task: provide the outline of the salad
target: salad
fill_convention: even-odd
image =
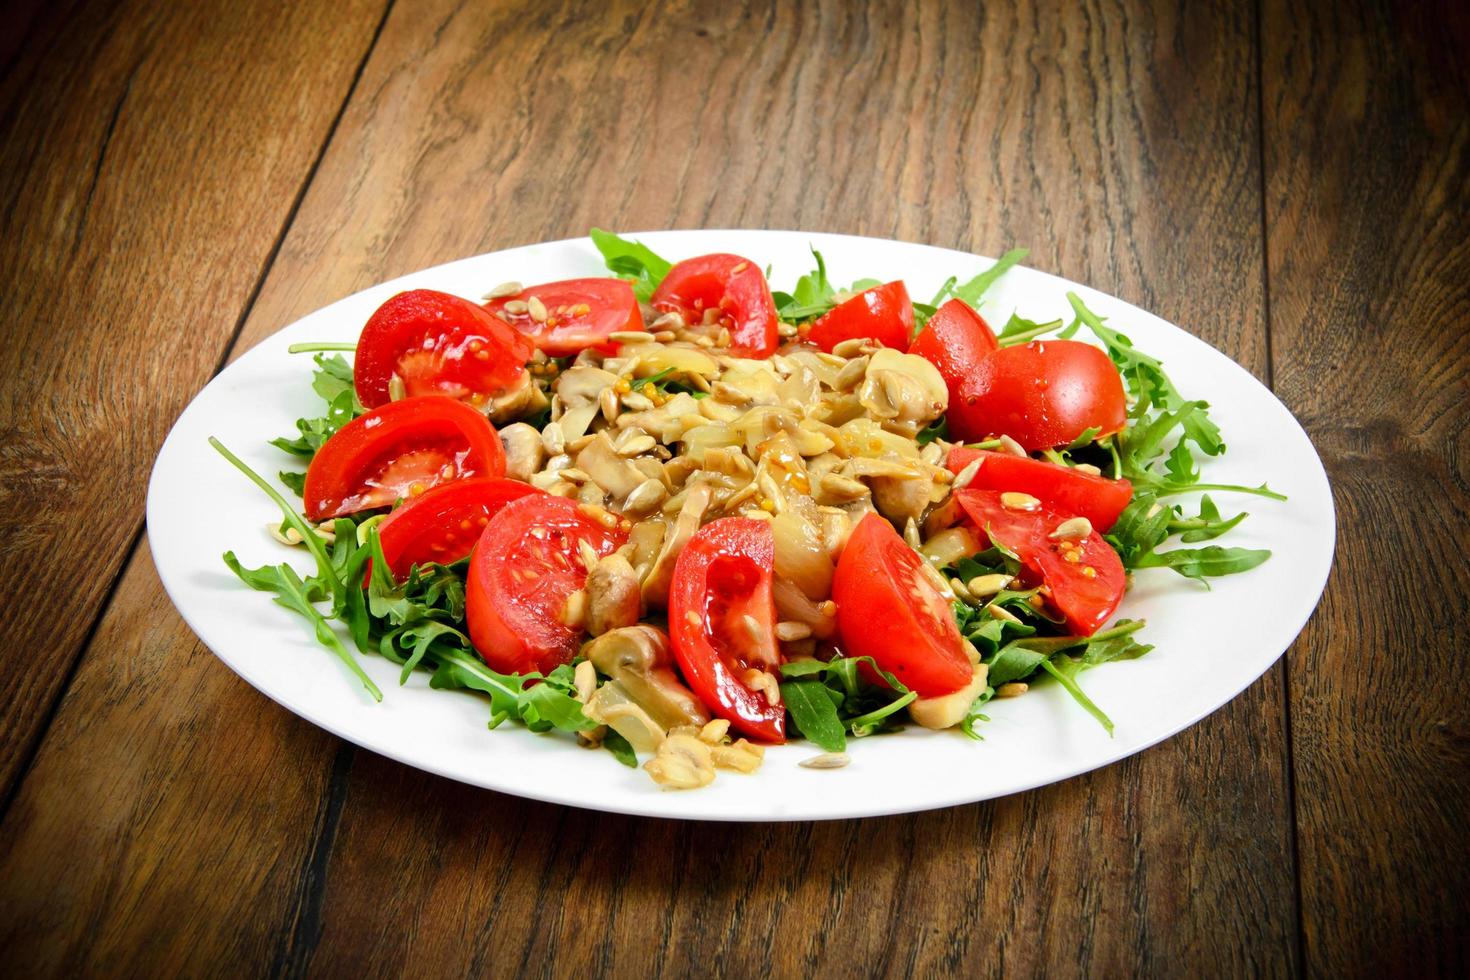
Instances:
[[[313,353],[322,412],[271,444],[305,467],[279,472],[285,494],[214,439],[210,442],[280,508],[270,532],[311,557],[309,574],[288,563],[246,569],[231,552],[223,559],[243,582],[301,616],[375,700],[383,695],[356,659],[362,653],[428,673],[431,688],[475,691],[487,698],[490,723],[567,734],[676,790],[706,786],[722,771],[754,773],[769,745],[801,739],[815,746],[808,768],[841,768],[851,741],[916,725],[982,738],[987,701],[1023,695],[1036,683],[1058,684],[1110,734],[1113,723],[1078,683],[1087,667],[1146,654],[1141,621],[1113,618],[1137,568],[1166,568],[1200,582],[1259,566],[1270,552],[1210,544],[1248,516],[1223,514],[1208,492],[1280,497],[1268,488],[1203,483],[1197,460],[1226,450],[1206,403],[1184,397],[1156,361],[1068,293],[1073,318],[1037,323],[1014,313],[997,334],[976,311],[984,292],[1026,254],[1018,249],[965,282],[951,277],[928,303],[912,300],[903,281],[862,280],[837,289],[822,259],[787,292],[773,291],[757,260],[721,253],[670,262],[641,244],[594,228],[592,238],[613,276],[495,287],[477,301],[422,288],[393,295],[366,321],[356,344],[296,344],[291,351]]]

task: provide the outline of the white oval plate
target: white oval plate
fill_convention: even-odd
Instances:
[[[397,667],[374,655],[359,658],[386,696],[375,705],[332,655],[316,644],[305,622],[238,582],[219,557],[232,548],[248,567],[305,557],[269,538],[265,525],[277,517],[272,504],[205,443],[214,434],[260,473],[272,475],[293,462],[265,441],[293,431],[296,417],[320,415],[322,402],[310,391],[311,358],[287,353],[289,343],[354,340],[379,303],[403,289],[429,287],[473,298],[504,280],[534,282],[605,273],[598,254],[586,238],[511,249],[454,262],[373,287],[316,312],[273,335],[229,366],[196,397],[167,437],[152,474],[147,503],[149,541],[163,585],[185,620],[211,650],[251,685],[301,717],[370,750],[439,775],[529,798],[629,814],[717,820],[808,820],[902,813],[987,799],[1051,783],[1124,758],[1168,737],[1223,705],[1270,667],[1304,626],[1325,585],[1334,546],[1333,502],[1324,470],[1307,436],[1285,407],[1243,368],[1192,335],[1138,308],[1082,286],[1023,267],[1013,268],[987,295],[982,309],[995,324],[1015,310],[1038,322],[1071,315],[1064,294],[1071,289],[1145,351],[1159,357],[1186,396],[1207,399],[1230,447],[1224,458],[1204,465],[1208,482],[1270,485],[1289,496],[1288,503],[1217,493],[1226,512],[1246,508],[1252,514],[1224,543],[1273,549],[1273,558],[1251,572],[1214,581],[1211,592],[1164,569],[1140,573],[1119,614],[1149,621],[1139,638],[1157,647],[1142,659],[1105,665],[1082,675],[1083,687],[1117,724],[1112,739],[1056,685],[1042,685],[1022,698],[992,702],[982,741],[916,729],[852,742],[848,768],[815,772],[797,764],[818,751],[808,743],[774,747],[755,776],[721,773],[712,786],[695,792],[662,792],[645,773],[618,765],[607,753],[578,749],[566,736],[538,736],[509,724],[487,732],[488,703],[474,694],[430,690],[422,672],[399,688]],[[936,247],[848,236],[768,231],[684,231],[635,235],[670,260],[731,250],[770,265],[776,288],[788,288],[812,267],[811,246],[822,250],[834,282],[903,278],[915,297],[929,297],[950,274],[968,279],[992,260]]]

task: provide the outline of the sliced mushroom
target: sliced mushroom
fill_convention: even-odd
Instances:
[[[901,353],[884,347],[872,354],[864,380],[858,390],[859,400],[872,416],[883,420],[890,427],[906,435],[911,435],[944,413],[948,405],[948,390],[942,376],[930,361],[920,356]]]
[[[644,764],[644,768],[657,784],[669,789],[690,789],[702,787],[712,782],[715,777],[715,767],[711,747],[694,736],[682,733],[666,738],[659,746],[655,757]]]
[[[612,728],[624,737],[637,752],[654,752],[665,739],[665,729],[654,720],[643,707],[634,700],[626,689],[618,681],[610,681],[600,686],[584,706],[584,713],[589,719]]]
[[[710,504],[713,492],[705,482],[696,482],[686,489],[683,502],[676,519],[664,537],[663,547],[643,583],[643,598],[648,605],[662,607],[666,606],[675,562],[680,552],[698,530],[704,514]]]
[[[832,557],[825,545],[821,531],[810,521],[792,509],[775,515],[771,522],[774,542],[774,571],[797,586],[811,599],[818,600],[830,595],[834,566]]]
[[[588,445],[581,449],[576,458],[576,468],[587,474],[591,481],[618,500],[623,500],[644,481],[645,477],[629,460],[619,455],[606,430],[598,433]]]
[[[549,403],[546,393],[534,380],[528,372],[523,371],[521,377],[509,388],[491,400],[483,409],[491,421],[498,424],[528,416],[544,410]]]
[[[617,384],[619,376],[611,372],[593,366],[574,366],[562,372],[556,380],[554,387],[567,409],[597,403],[602,391]]]
[[[700,701],[683,684],[675,673],[668,640],[664,632],[647,624],[613,630],[590,642],[585,651],[588,658],[599,671],[611,678],[665,730],[686,724],[702,728],[711,718]]]
[[[506,477],[528,483],[532,476],[540,470],[546,458],[542,436],[534,427],[522,422],[517,422],[498,431],[505,450],[506,460]]]
[[[929,729],[946,729],[959,724],[964,718],[975,700],[985,688],[988,670],[986,665],[978,664],[974,667],[970,683],[958,691],[942,696],[927,698],[919,697],[908,706],[909,716],[918,724]]]
[[[639,580],[636,570],[622,554],[615,552],[599,559],[589,572],[584,587],[587,596],[586,631],[593,636],[600,636],[613,630],[636,625],[642,613],[642,600]]]
[[[931,482],[926,479],[915,477],[874,476],[869,479],[874,503],[879,512],[892,521],[902,524],[910,520],[917,520],[922,516],[930,501]]]
[[[977,554],[981,549],[979,539],[968,526],[951,527],[933,535],[918,549],[934,568],[942,568],[953,564],[961,558]]]

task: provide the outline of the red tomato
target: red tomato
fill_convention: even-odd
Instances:
[[[543,492],[520,481],[502,478],[473,478],[437,486],[393,511],[378,527],[379,538],[389,570],[398,580],[406,577],[413,566],[434,563],[447,566],[468,556],[491,518],[511,500]]]
[[[908,349],[908,353],[923,356],[938,368],[949,390],[951,406],[959,400],[961,383],[973,374],[984,359],[999,348],[997,339],[984,319],[961,299],[953,298],[940,306]]]
[[[779,698],[773,704],[762,691],[751,688],[743,677],[752,667],[775,674],[781,661],[774,635],[775,612],[772,590],[774,547],[772,528],[768,522],[732,517],[713,521],[699,530],[679,555],[674,570],[668,607],[671,641],[682,673],[696,695],[717,715],[748,736],[770,742],[784,742],[784,707]]]
[[[623,545],[627,533],[619,528],[608,529],[571,500],[540,493],[509,502],[490,520],[475,547],[468,574],[465,612],[472,643],[489,666],[503,673],[547,672],[572,659],[578,650],[581,631],[565,625],[563,618],[568,598],[585,584],[587,569],[579,554],[579,542],[586,542],[601,557]]]
[[[348,423],[330,437],[313,458],[307,471],[304,489],[305,513],[313,522],[391,505],[400,499],[415,497],[434,486],[471,477],[502,477],[505,471],[505,453],[498,434],[484,416],[464,403],[441,397],[418,397],[387,403]]]
[[[968,488],[1022,492],[1034,496],[1063,512],[1087,518],[1099,531],[1107,532],[1132,498],[1132,484],[1126,480],[1114,480],[1083,472],[1068,466],[1006,454],[955,446],[950,451],[947,463],[950,470],[957,474],[977,458],[982,461]]]
[[[539,349],[554,357],[573,355],[588,347],[596,347],[606,353],[614,353],[617,345],[606,340],[610,333],[621,331],[641,331],[645,329],[641,312],[631,286],[625,280],[604,277],[566,280],[529,287],[515,295],[492,300],[485,304],[485,308],[530,338]],[[511,302],[528,303],[533,296],[545,307],[547,318],[538,322],[528,309],[519,313],[511,313],[504,308]]]
[[[869,338],[884,346],[904,352],[908,349],[913,332],[914,322],[913,305],[902,281],[894,281],[862,292],[838,305],[813,323],[807,339],[829,352],[840,342],[855,338]]]
[[[1000,349],[983,360],[962,384],[959,399],[951,402],[947,416],[952,434],[965,441],[977,441],[991,435],[1008,434],[1029,451],[1068,444],[1092,427],[1102,436],[1121,430],[1126,420],[1126,404],[1121,378],[1108,356],[1099,349],[1077,341],[1045,340]]]
[[[682,261],[673,266],[651,297],[651,306],[662,312],[678,312],[690,323],[699,323],[707,310],[718,310],[719,322],[730,331],[734,355],[755,358],[768,358],[779,345],[777,313],[765,276],[755,263],[734,254],[716,253]]]
[[[955,495],[968,516],[997,543],[1015,553],[1026,570],[1049,589],[1047,600],[1064,618],[1073,635],[1089,636],[1096,632],[1117,609],[1126,587],[1126,576],[1119,557],[1095,529],[1087,538],[1075,541],[1053,539],[1050,535],[1059,525],[1073,515],[1043,503],[1031,512],[1004,507],[1000,491],[963,489]]]
[[[967,686],[974,673],[949,605],[924,572],[921,559],[878,514],[870,513],[858,523],[841,555],[835,571],[832,594],[837,606],[837,625],[845,651],[852,656],[870,656],[879,666],[924,697],[948,694]]]
[[[407,396],[441,395],[481,403],[509,388],[522,378],[533,347],[524,337],[470,301],[441,292],[420,289],[401,293],[387,300],[370,318],[360,334],[354,365],[354,384],[359,401],[368,409],[390,402],[390,380],[396,375],[402,382]]]

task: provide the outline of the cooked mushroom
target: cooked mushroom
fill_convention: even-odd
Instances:
[[[974,531],[967,526],[951,527],[933,535],[920,547],[919,551],[934,568],[942,568],[953,564],[961,558],[973,555],[981,550],[980,542]]]
[[[645,763],[643,768],[648,772],[655,782],[668,789],[689,789],[703,787],[715,779],[715,768],[711,747],[694,736],[680,733],[667,738],[660,744],[654,758]]]
[[[545,409],[549,403],[546,393],[532,378],[529,372],[523,371],[519,380],[501,394],[492,399],[484,410],[492,422],[499,423],[528,416]]]
[[[586,631],[593,636],[600,636],[612,630],[636,625],[642,613],[642,597],[637,572],[623,555],[615,552],[600,558],[588,574],[584,587],[587,598],[586,615]]]
[[[498,431],[505,449],[507,477],[529,483],[532,476],[540,470],[546,458],[542,436],[534,427],[522,422],[517,422]]]
[[[576,458],[576,468],[587,474],[591,481],[618,500],[623,500],[644,481],[645,477],[629,460],[619,455],[608,433],[604,430],[579,452]]]
[[[948,404],[948,389],[938,370],[925,358],[884,348],[872,353],[864,380],[858,390],[859,402],[876,418],[883,419],[887,426],[906,435],[912,435],[929,422],[943,414]]]
[[[624,737],[637,752],[654,752],[665,739],[665,728],[657,723],[640,704],[633,700],[626,689],[616,681],[611,681],[600,686],[584,706],[584,713],[589,719],[612,728]]]
[[[645,710],[651,719],[665,730],[682,725],[703,726],[711,719],[700,701],[685,687],[674,672],[668,639],[662,631],[652,626],[640,625],[612,630],[589,643],[585,651],[588,658],[599,671],[612,679],[598,691],[616,685],[631,700]]]
[[[869,478],[874,506],[886,517],[900,524],[912,519],[916,521],[922,516],[930,501],[931,481],[917,476],[902,477],[886,476],[874,476]]]
[[[687,488],[678,516],[664,537],[663,547],[643,583],[643,598],[649,606],[666,606],[675,562],[680,552],[698,530],[704,513],[710,503],[712,492],[707,483],[699,482]]]
[[[959,724],[964,718],[975,700],[985,688],[988,669],[985,664],[978,664],[974,667],[971,682],[963,688],[950,694],[929,698],[919,697],[908,706],[909,716],[918,724],[929,729],[946,729]]]

